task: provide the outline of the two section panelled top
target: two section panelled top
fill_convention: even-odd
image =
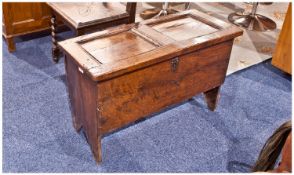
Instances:
[[[93,80],[98,81],[106,80],[125,73],[139,69],[176,57],[180,55],[232,39],[242,34],[242,30],[235,26],[231,25],[204,13],[194,10],[190,10],[156,19],[151,19],[138,23],[126,25],[122,25],[111,29],[90,34],[67,40],[59,43],[62,49],[74,59],[83,71],[87,73]]]

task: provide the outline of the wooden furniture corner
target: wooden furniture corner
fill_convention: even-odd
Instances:
[[[283,71],[287,73],[292,74],[292,5],[290,2],[289,5],[283,26],[276,45],[275,51],[273,55],[272,64]]]
[[[60,20],[71,29],[74,31],[76,36],[84,35],[87,32],[91,32],[122,24],[132,23],[135,21],[136,3],[134,2],[129,2],[125,5],[117,2],[111,3],[107,2],[99,3],[95,2],[85,3],[60,3],[50,2],[46,4],[48,4],[51,8],[52,17],[51,20],[51,24],[52,48],[52,55],[53,61],[57,62],[59,61],[60,53],[59,49],[57,45],[56,32],[56,19]]]
[[[14,37],[41,31],[48,30],[50,27],[50,17],[51,19],[50,10],[46,3],[40,2],[21,2],[23,3],[15,2],[2,2],[2,12],[3,18],[2,28],[3,36],[6,40],[9,52],[15,51],[16,49],[14,41]]]

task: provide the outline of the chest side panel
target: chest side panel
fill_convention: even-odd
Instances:
[[[224,80],[232,46],[232,40],[225,42],[178,57],[179,63],[174,67],[171,60],[165,61],[161,63],[130,73],[102,82],[98,82],[98,107],[100,111],[100,121],[102,133],[106,133],[124,126],[141,118],[163,109],[171,105],[178,103],[195,95],[213,88],[222,84]]]
[[[83,113],[83,105],[81,93],[82,93],[79,80],[80,73],[78,70],[78,66],[74,64],[72,60],[68,57],[70,56],[65,56],[65,65],[67,84],[67,88],[71,106],[71,110],[74,121],[75,119],[74,123],[79,123],[83,122],[81,121],[84,114]]]
[[[97,139],[99,135],[99,123],[97,115],[97,105],[96,100],[97,92],[96,83],[89,79],[89,77],[84,74],[80,72],[78,67],[72,60],[71,56],[66,56],[65,63],[66,72],[68,89],[73,117],[74,123],[77,130],[81,129],[78,127],[83,127],[86,134],[88,143],[90,144],[95,155],[98,151],[97,146]]]

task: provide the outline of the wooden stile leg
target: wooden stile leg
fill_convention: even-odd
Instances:
[[[82,126],[81,122],[80,122],[78,117],[74,116],[72,117],[73,125],[73,126],[78,133],[80,130],[81,130]]]
[[[218,87],[216,87],[208,91],[204,92],[205,99],[207,103],[208,107],[211,111],[214,111],[215,110],[220,96],[219,91],[220,93],[220,86]]]
[[[102,136],[98,135],[99,136],[95,135],[91,135],[94,133],[90,133],[86,131],[85,131],[88,144],[89,144],[92,152],[94,156],[96,163],[99,164],[102,162],[102,155],[101,142]]]
[[[102,157],[101,142],[101,136],[99,136],[97,140],[97,144],[95,148],[91,147],[94,154],[95,159],[97,164],[100,164],[102,161]],[[94,152],[93,149],[96,149]]]
[[[8,48],[9,52],[12,52],[16,50],[15,45],[13,38],[14,37],[8,37],[10,38],[6,38]]]
[[[56,17],[54,16],[52,16],[51,21],[51,29],[52,45],[52,55],[53,61],[57,63],[59,60],[60,52],[58,46],[57,47],[56,31],[57,24],[56,23]]]
[[[83,127],[84,132],[92,152],[97,163],[99,163],[102,161],[101,142],[102,134],[101,136],[101,131],[97,131],[100,125],[99,118],[97,117],[97,113],[96,98],[90,98],[92,97],[96,97],[96,89],[97,91],[96,83],[92,81],[86,76],[78,70],[78,66],[70,59],[68,55],[65,55],[65,68],[67,77],[67,81],[68,91],[71,106],[72,116],[73,125],[77,132]]]
[[[80,87],[78,83],[78,75],[79,73],[76,66],[70,61],[68,61],[68,59],[66,55],[64,60],[65,64],[65,69],[67,73],[66,75],[68,91],[69,93],[68,92],[69,97],[72,115],[72,120],[73,126],[77,132],[79,132],[82,126],[82,123],[80,117],[82,114],[81,115],[81,110],[78,110],[81,105],[81,101],[75,99],[80,99]],[[72,75],[70,76],[67,75]]]
[[[99,164],[102,162],[102,155],[101,142],[102,136],[98,134],[98,136],[96,131],[96,134],[92,134],[94,133],[91,131],[90,132],[86,130],[85,129],[85,134],[87,141],[90,146],[92,152],[94,156],[96,163]],[[90,130],[93,129],[95,128],[90,128]]]
[[[102,161],[102,155],[101,142],[101,138],[103,137],[95,135],[90,135],[93,134],[86,131],[88,130],[84,130],[84,134],[86,138],[87,142],[90,146],[90,148],[97,164],[100,164]],[[95,137],[96,136],[98,137]]]

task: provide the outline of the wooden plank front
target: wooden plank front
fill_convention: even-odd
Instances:
[[[232,46],[232,40],[188,54],[179,57],[179,62],[178,67],[175,72],[172,69],[171,60],[166,61],[116,78],[98,83],[98,106],[100,113],[101,130],[103,134],[107,133],[114,130],[122,127],[143,117],[159,111],[173,104],[176,104],[201,92],[204,92],[208,90],[221,85],[224,80],[227,67]]]

